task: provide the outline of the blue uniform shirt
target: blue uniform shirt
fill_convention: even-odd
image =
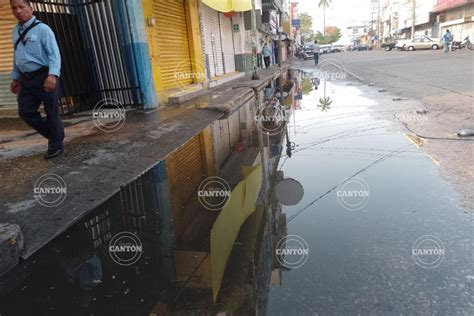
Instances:
[[[14,61],[13,70],[11,74],[11,79],[16,80],[20,80],[22,72],[32,72],[42,67],[48,67],[50,75],[60,76],[61,62],[61,58],[59,48],[54,34],[50,27],[43,23],[41,23],[29,31],[26,37],[26,43],[20,42],[14,54]],[[15,44],[21,32],[31,25],[36,20],[35,16],[23,25],[17,25],[13,30],[12,36],[13,40],[13,44]]]

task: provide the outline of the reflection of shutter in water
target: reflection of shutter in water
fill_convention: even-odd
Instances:
[[[169,187],[171,198],[171,203],[173,211],[175,236],[179,239],[188,225],[196,217],[188,212],[198,212],[200,208],[197,197],[197,193],[199,186],[206,176],[205,167],[203,163],[203,154],[201,150],[201,136],[199,135],[193,138],[187,143],[167,159],[167,167],[168,171]],[[193,207],[187,207],[191,204],[197,202]]]

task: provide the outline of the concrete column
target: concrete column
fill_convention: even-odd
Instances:
[[[147,39],[146,21],[145,20],[141,1],[131,0],[117,1],[118,14],[121,24],[124,40],[124,44],[128,57],[127,63],[129,66],[129,73],[132,83],[140,86],[140,92],[145,109],[152,109],[157,107],[158,101],[156,93],[152,70],[152,66]]]

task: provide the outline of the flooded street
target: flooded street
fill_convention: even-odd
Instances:
[[[22,262],[0,287],[10,293],[0,299],[0,315],[323,315],[474,315],[473,218],[467,210],[461,208],[457,192],[439,175],[438,162],[423,152],[417,139],[406,132],[404,124],[420,132],[428,123],[417,111],[419,104],[397,98],[369,86],[339,78],[325,68],[319,70],[289,71],[266,87],[259,97],[267,106],[253,114],[258,124],[254,133],[260,139],[246,148],[234,148],[231,157],[223,164],[218,177],[203,178],[203,174],[197,174],[198,187],[189,187],[187,196],[178,196],[174,202],[180,213],[166,213],[156,196],[157,186],[163,185],[161,164],[128,185],[29,259]],[[202,186],[225,182],[225,195],[200,194],[219,191],[212,188],[203,191]],[[172,174],[184,184],[189,178],[189,171],[176,168]],[[266,110],[274,114],[266,126],[257,118]],[[207,196],[228,196],[228,201],[205,200]],[[166,225],[167,216],[172,217],[173,228]],[[221,129],[221,120],[211,128]],[[181,195],[183,189],[170,187]]]
[[[474,311],[474,292],[473,239],[474,223],[458,204],[455,193],[449,184],[440,177],[435,162],[412,142],[394,120],[380,119],[380,108],[386,108],[363,87],[353,86],[341,81],[328,81],[320,84],[317,90],[312,90],[303,98],[300,109],[295,111],[289,127],[290,141],[296,144],[291,158],[286,157],[281,160],[280,167],[286,177],[297,179],[304,186],[304,199],[295,206],[284,206],[282,212],[286,213],[288,235],[300,235],[307,243],[310,252],[307,261],[300,267],[282,273],[279,285],[271,288],[268,309],[269,315],[461,315],[472,315]],[[438,246],[438,251],[417,257],[417,248],[424,244],[426,248]],[[322,110],[320,99],[327,97],[333,101],[330,107]],[[343,194],[359,190],[367,194]],[[314,77],[312,73],[306,73],[307,78]]]

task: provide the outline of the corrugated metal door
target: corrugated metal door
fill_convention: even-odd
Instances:
[[[13,63],[13,52],[12,35],[12,31],[16,23],[16,22],[12,14],[9,2],[0,5],[0,52],[1,50],[0,59],[0,73],[11,72],[12,67]]]
[[[208,60],[209,64],[209,68],[211,77],[213,77],[224,74],[224,65],[222,49],[222,42],[220,29],[219,16],[218,12],[203,4],[202,3],[201,10],[201,14],[203,30],[204,44],[204,50]]]
[[[171,203],[173,210],[174,225],[175,235],[179,238],[189,224],[194,218],[192,212],[199,210],[199,205],[194,205],[191,210],[187,207],[197,201],[197,191],[199,186],[206,176],[206,169],[203,160],[203,154],[201,144],[201,135],[193,137],[189,142],[168,157],[167,161],[167,165]]]
[[[192,74],[192,68],[186,19],[186,13],[184,3],[185,0],[153,0],[153,15],[156,21],[153,32],[154,36],[153,51],[153,60],[158,64],[159,72],[159,87],[164,90],[178,87],[192,83],[192,76],[180,75],[176,75],[178,72],[182,74]]]
[[[221,33],[224,59],[225,73],[235,72],[235,55],[233,38],[232,23],[232,18],[225,17],[221,12],[220,15]]]
[[[0,107],[4,106],[13,107],[17,104],[15,95],[10,92],[10,81],[11,83],[10,75],[13,65],[13,54],[12,31],[16,23],[11,11],[10,5],[8,1],[3,1],[0,5]]]

